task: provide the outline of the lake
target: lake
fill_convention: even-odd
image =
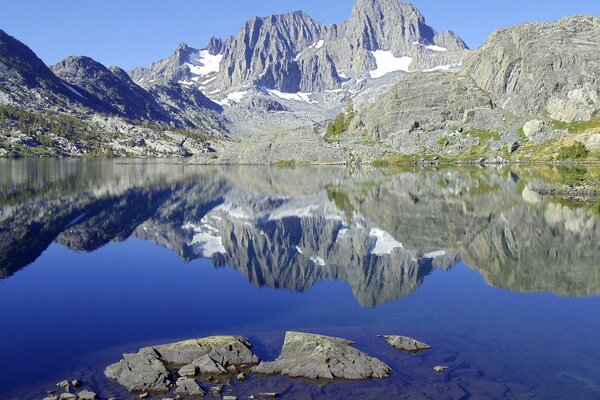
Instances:
[[[59,380],[78,378],[102,397],[136,398],[103,376],[103,369],[126,353],[147,345],[219,334],[242,335],[250,339],[261,359],[276,359],[287,330],[327,334],[353,340],[356,347],[392,366],[393,373],[388,379],[359,382],[312,383],[308,381],[250,376],[246,382],[232,382],[232,390],[241,400],[258,391],[283,391],[281,398],[300,399],[325,398],[341,399],[422,398],[438,399],[507,398],[600,399],[600,206],[540,196],[533,190],[567,172],[557,167],[390,169],[330,167],[210,167],[169,160],[1,160],[0,171],[0,399],[41,399]],[[376,335],[408,335],[432,345],[432,350],[416,354],[397,352]],[[444,374],[431,371],[436,364],[450,367]]]

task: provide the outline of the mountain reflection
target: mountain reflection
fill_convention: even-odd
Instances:
[[[23,160],[0,162],[0,277],[6,278],[35,260],[54,241],[76,251],[93,251],[109,243],[137,237],[171,249],[186,261],[207,257],[216,266],[228,265],[242,272],[253,285],[304,291],[323,279],[337,279],[349,283],[359,304],[372,307],[415,292],[428,274],[437,268],[449,269],[460,259],[483,275],[489,284],[515,291],[548,291],[567,296],[586,296],[600,293],[599,216],[585,207],[576,208],[541,198],[531,190],[550,170],[517,170],[459,169],[390,171],[373,169],[232,167],[222,168],[153,162]]]

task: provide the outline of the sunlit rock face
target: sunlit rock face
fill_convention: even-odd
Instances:
[[[600,293],[600,256],[597,251],[600,225],[593,209],[563,205],[535,194],[528,182],[541,179],[529,171],[521,177],[520,171],[473,169],[423,170],[392,173],[375,169],[347,170],[343,168],[322,169],[218,168],[147,163],[116,164],[110,161],[54,161],[50,163],[2,162],[0,217],[0,274],[5,278],[34,261],[53,241],[78,251],[93,251],[110,243],[136,237],[171,249],[188,262],[205,257],[216,267],[227,265],[239,271],[254,285],[303,291],[326,279],[346,281],[360,305],[372,307],[415,292],[436,268],[448,269],[461,260],[480,273],[492,285],[518,291],[548,291],[567,296],[583,296]]]

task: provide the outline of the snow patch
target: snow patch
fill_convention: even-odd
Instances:
[[[212,55],[206,50],[202,50],[197,53],[192,55],[191,55],[189,60],[186,64],[190,70],[191,73],[197,75],[204,76],[209,74],[218,72],[220,68],[220,63],[223,57],[223,54],[216,55]]]
[[[320,40],[313,46],[317,49],[318,49],[322,48],[324,44],[324,40]]]
[[[437,66],[433,68],[423,70],[423,72],[443,71],[453,71],[460,68],[461,66],[461,64],[449,64],[447,65]]]
[[[245,96],[248,92],[249,91],[238,91],[230,93],[226,97],[226,98],[215,102],[223,106],[229,106],[230,102],[239,103]]]
[[[376,69],[369,72],[372,79],[376,79],[392,72],[401,71],[408,72],[413,59],[405,56],[399,58],[394,56],[391,51],[378,50],[371,53],[375,60],[377,67]]]
[[[80,97],[84,99],[86,99],[86,97],[84,96],[78,91],[71,86],[63,82],[61,82],[65,87],[73,93]]]
[[[314,93],[306,93],[302,92],[292,93],[282,92],[278,90],[270,89],[263,87],[259,88],[264,92],[268,94],[285,100],[298,101],[304,102],[310,104],[315,104],[318,102],[309,97]]]
[[[446,48],[435,45],[427,45],[426,48],[430,50],[440,52],[445,52],[449,50]]]
[[[319,257],[310,257],[310,260],[315,264],[319,266],[320,266],[324,267],[326,264],[325,260],[323,258]]]
[[[396,248],[403,248],[402,244],[394,239],[390,234],[380,229],[376,228],[372,228],[369,234],[369,236],[376,239],[375,244],[370,253],[376,255],[380,256],[384,255],[389,254]]]

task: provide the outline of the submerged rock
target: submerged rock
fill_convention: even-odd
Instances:
[[[77,394],[78,398],[82,400],[97,400],[98,398],[97,394],[91,391],[87,390],[84,390],[78,393]]]
[[[431,346],[427,344],[406,336],[388,335],[384,335],[379,337],[383,337],[391,346],[398,350],[413,352],[418,352],[426,350],[431,349]]]
[[[155,392],[164,392],[168,391],[171,384],[171,374],[156,352],[147,349],[143,349],[139,352],[134,354],[124,354],[122,360],[116,363],[111,365],[105,369],[105,374],[108,378],[116,380],[130,392],[142,392],[146,391]]]
[[[252,372],[264,374],[279,374],[292,377],[302,377],[312,379],[344,379],[357,380],[373,378],[383,378],[389,376],[391,372],[391,368],[376,358],[370,356],[359,350],[352,347],[353,342],[343,339],[320,335],[296,332],[287,332],[281,354],[275,362],[264,362],[253,368]]]

